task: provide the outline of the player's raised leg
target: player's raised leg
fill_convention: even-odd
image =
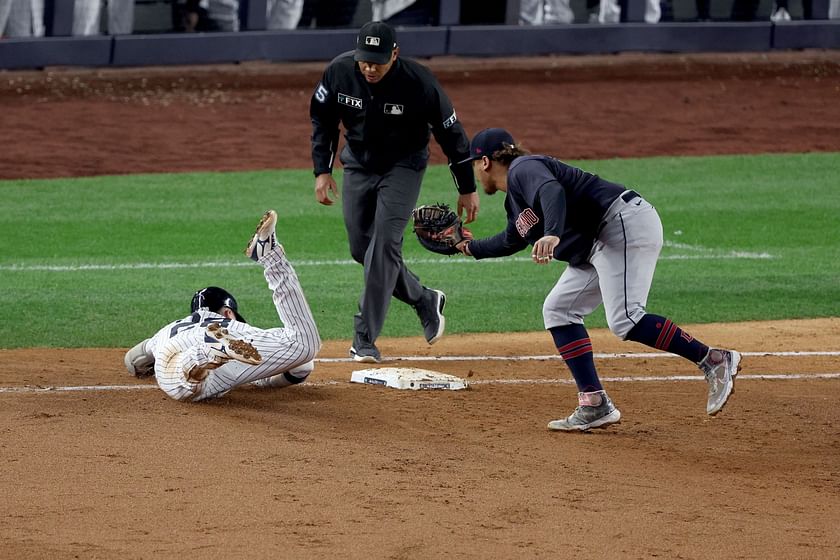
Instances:
[[[284,247],[278,243],[276,232],[277,214],[273,209],[265,213],[245,251],[248,256],[264,266],[264,276],[272,293],[273,302],[284,328],[268,329],[255,335],[252,342],[263,353],[263,362],[252,380],[288,372],[313,360],[322,345],[318,329],[294,268],[287,259]],[[300,383],[311,372],[311,368],[299,368],[291,381]]]

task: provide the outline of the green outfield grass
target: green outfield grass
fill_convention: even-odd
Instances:
[[[315,203],[310,170],[234,173],[165,174],[0,182],[0,292],[6,316],[0,347],[126,347],[147,336],[168,321],[186,314],[192,292],[207,285],[221,285],[237,295],[243,315],[257,326],[276,326],[277,318],[258,265],[241,254],[263,210],[274,207],[280,214],[279,234],[295,264],[324,338],[350,339],[363,268],[350,261],[339,204],[330,208]],[[685,323],[837,316],[840,312],[840,217],[839,154],[666,158],[573,162],[641,192],[661,213],[666,241],[649,302],[649,310]],[[425,284],[444,290],[449,297],[447,317],[448,333],[542,330],[541,303],[564,267],[561,263],[542,268],[527,261],[525,252],[509,259],[478,262],[461,257],[438,257],[426,252],[407,234],[404,254]],[[455,202],[456,195],[447,167],[432,167],[427,174],[419,203]],[[472,228],[477,236],[491,235],[504,227],[503,197],[481,195],[481,215]],[[412,310],[394,301],[382,336],[421,335],[421,330]],[[589,319],[589,326],[605,326],[600,310]]]

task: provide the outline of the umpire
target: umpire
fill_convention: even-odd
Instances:
[[[345,145],[339,157],[344,169],[342,190],[343,214],[353,259],[363,265],[365,282],[355,320],[355,332],[350,354],[355,361],[373,363],[382,359],[374,343],[381,332],[392,296],[414,307],[421,321],[427,343],[432,344],[442,336],[445,323],[443,313],[446,300],[443,292],[424,287],[417,276],[406,267],[402,257],[403,234],[419,195],[422,180],[429,158],[430,131],[447,157],[459,194],[456,211],[469,223],[474,220],[479,208],[469,150],[469,141],[450,101],[430,71],[416,61],[400,57],[394,29],[384,22],[368,22],[359,31],[355,50],[343,53],[330,62],[314,92],[310,105],[316,200],[330,206],[338,196],[338,188],[331,174],[339,140],[339,122],[345,128]]]

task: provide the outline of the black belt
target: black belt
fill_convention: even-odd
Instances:
[[[636,198],[639,198],[640,196],[638,193],[632,190],[628,190],[628,191],[624,193],[621,195],[621,199],[626,203],[628,203]]]

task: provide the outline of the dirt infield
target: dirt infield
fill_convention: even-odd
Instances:
[[[622,424],[591,434],[550,434],[544,424],[571,411],[576,393],[563,364],[555,359],[519,359],[555,353],[546,333],[446,337],[431,349],[419,338],[379,341],[384,355],[426,357],[383,364],[429,368],[466,377],[473,385],[465,392],[410,392],[347,383],[354,365],[344,359],[349,341],[328,341],[311,382],[287,390],[238,389],[212,403],[189,405],[171,401],[150,383],[124,374],[121,349],[0,349],[0,541],[3,558],[569,558],[840,558],[840,378],[840,318],[685,327],[699,339],[747,352],[736,393],[720,416],[705,415],[705,385],[693,365],[672,357],[599,356],[597,360],[613,397],[623,414]],[[808,52],[750,55],[580,57],[512,60],[431,60],[469,132],[490,124],[510,127],[532,149],[571,158],[730,153],[840,151],[840,53]],[[16,138],[0,151],[0,178],[47,177],[118,173],[309,166],[307,102],[322,65],[253,65],[191,69],[89,70],[0,73],[0,129]],[[599,330],[591,332],[596,353],[636,353],[650,350]]]

